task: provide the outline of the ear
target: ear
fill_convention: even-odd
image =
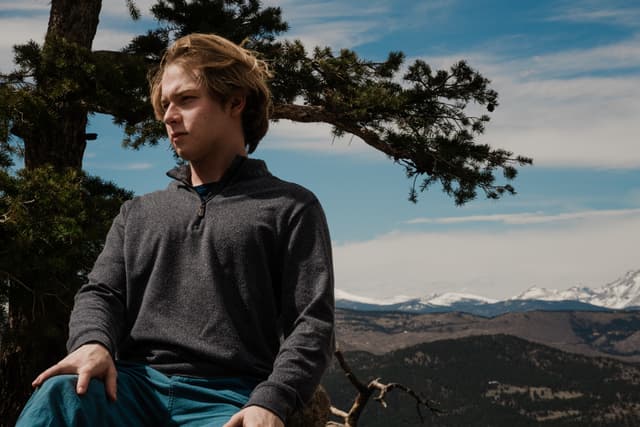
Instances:
[[[246,104],[246,96],[242,91],[237,91],[232,94],[228,100],[228,105],[232,116],[236,116],[240,117],[241,116]]]

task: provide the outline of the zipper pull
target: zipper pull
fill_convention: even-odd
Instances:
[[[205,204],[203,201],[199,207],[197,214],[200,218],[204,217],[205,211]]]

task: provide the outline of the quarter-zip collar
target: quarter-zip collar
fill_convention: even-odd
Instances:
[[[218,191],[214,194],[208,196],[203,200],[191,184],[191,170],[188,164],[176,167],[167,172],[168,176],[176,180],[169,185],[175,189],[183,188],[191,192],[198,197],[199,202],[196,213],[198,220],[194,225],[195,229],[199,228],[200,221],[205,217],[206,208],[208,203],[219,194],[223,193],[229,186],[236,182],[264,176],[270,175],[268,170],[264,161],[257,159],[251,159],[240,155],[236,155],[218,183]]]
[[[220,181],[220,185],[221,191],[230,184],[237,181],[270,175],[266,165],[263,160],[249,158],[241,155],[236,155],[227,169],[224,173]],[[167,176],[177,181],[176,185],[181,186],[185,186],[192,189],[191,178],[191,171],[189,165],[185,164],[174,168],[167,172]]]

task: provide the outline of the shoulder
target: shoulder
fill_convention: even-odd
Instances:
[[[314,193],[309,189],[299,184],[281,179],[271,174],[269,185],[275,190],[281,192],[284,196],[289,198],[293,201],[304,204],[319,202],[318,199]]]
[[[238,191],[247,191],[247,195],[254,196],[263,197],[267,199],[277,200],[284,204],[305,205],[319,203],[316,195],[309,189],[299,184],[282,179],[272,173],[268,170],[264,161],[257,159],[247,159],[243,169],[240,174]]]
[[[158,209],[167,208],[171,205],[179,201],[185,196],[178,191],[176,183],[170,183],[166,188],[141,195],[137,195],[123,203],[121,210],[121,215],[125,216],[146,211],[150,209],[156,210]]]

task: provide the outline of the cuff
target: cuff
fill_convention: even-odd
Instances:
[[[292,389],[283,385],[264,382],[256,387],[244,407],[255,405],[269,410],[275,414],[285,423],[288,414],[290,414],[296,406],[296,392]]]
[[[73,340],[70,338],[67,344],[68,354],[74,351],[83,345],[93,343],[97,343],[103,345],[109,352],[111,356],[115,358],[115,349],[108,335],[98,331],[93,331],[95,332],[86,333],[79,337],[74,338]]]

